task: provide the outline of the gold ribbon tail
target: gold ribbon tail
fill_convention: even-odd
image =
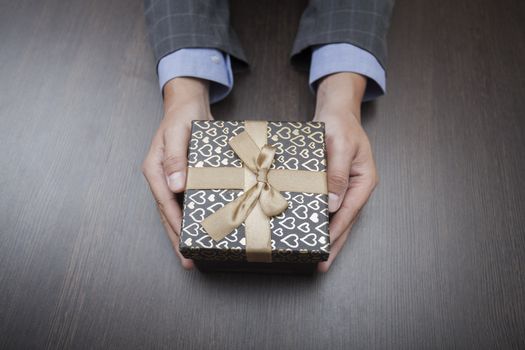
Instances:
[[[259,195],[262,190],[262,185],[256,184],[258,185],[253,186],[239,197],[207,217],[201,223],[205,231],[216,241],[218,241],[222,239],[243,223],[257,202]]]
[[[269,218],[280,214],[288,208],[288,203],[286,199],[281,195],[281,193],[271,186],[266,183],[263,184],[263,189],[260,194],[259,201],[262,210],[265,215]]]

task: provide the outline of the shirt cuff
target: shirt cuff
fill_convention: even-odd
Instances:
[[[230,56],[216,49],[204,48],[182,48],[162,58],[158,65],[158,69],[159,85],[162,93],[165,84],[170,80],[177,77],[191,77],[203,79],[210,81],[209,89],[210,99],[210,103],[215,103],[225,98],[231,92],[233,85],[233,76],[231,66]]]
[[[360,74],[367,77],[367,85],[364,96],[363,101],[370,101],[386,93],[386,75],[385,71],[376,58],[369,52],[351,44],[345,43],[338,43],[336,44],[330,44],[314,47],[312,54],[309,81],[311,90],[315,93],[319,79],[331,74],[342,72],[352,72]]]

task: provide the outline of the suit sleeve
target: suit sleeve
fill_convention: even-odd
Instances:
[[[230,55],[241,65],[246,65],[246,59],[237,37],[229,22],[229,5],[227,0],[144,0],[144,7],[147,29],[157,65],[164,56],[183,48],[208,48],[217,49]]]
[[[394,0],[311,0],[303,13],[292,51],[292,62],[310,61],[311,48],[320,45],[338,43],[348,43],[369,52],[378,60],[382,67],[385,67],[387,51],[386,37],[389,26]]]

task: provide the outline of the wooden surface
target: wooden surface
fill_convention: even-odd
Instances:
[[[525,160],[523,154],[525,147],[525,3],[519,0],[397,1],[389,38],[388,95],[364,108],[365,124],[375,151],[381,182],[330,273],[312,278],[231,274],[206,275],[182,270],[164,233],[140,166],[161,117],[161,102],[140,1],[58,1],[3,1],[0,7],[0,349],[62,348],[267,349],[496,349],[525,348]],[[312,117],[314,101],[307,87],[307,75],[290,67],[287,57],[304,2],[235,2],[233,12],[234,24],[253,64],[251,72],[237,76],[233,95],[212,109],[217,119],[306,119]]]

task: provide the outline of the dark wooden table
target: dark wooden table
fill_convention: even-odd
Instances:
[[[375,151],[381,182],[330,273],[311,278],[241,274],[204,274],[182,270],[160,223],[140,166],[161,117],[161,102],[152,54],[146,37],[141,1],[71,1],[49,0],[0,2],[0,349],[62,348],[271,349],[494,349],[525,348],[525,100],[525,4],[522,0],[397,1],[389,37],[388,95],[364,108],[364,122]],[[307,75],[289,65],[288,55],[304,2],[236,2],[233,6],[234,24],[252,62],[252,72],[237,75],[234,93],[212,109],[216,119],[308,119],[313,115],[314,99],[307,87]]]

